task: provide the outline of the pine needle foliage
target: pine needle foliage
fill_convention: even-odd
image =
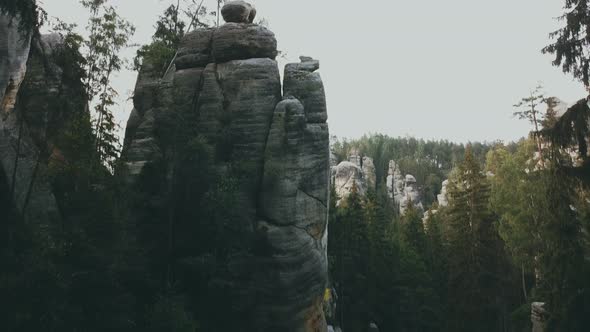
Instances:
[[[586,0],[565,0],[565,12],[557,19],[564,23],[563,27],[551,33],[550,37],[555,41],[541,50],[546,54],[551,54],[555,56],[553,63],[554,66],[561,67],[564,73],[570,73],[575,78],[581,81],[587,88],[590,84],[590,1]]]

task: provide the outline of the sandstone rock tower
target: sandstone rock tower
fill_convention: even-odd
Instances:
[[[403,178],[399,165],[395,161],[391,160],[389,163],[388,174],[386,181],[387,189],[389,197],[392,199],[394,204],[398,210],[400,215],[404,215],[411,200],[413,206],[420,211],[424,210],[421,199],[421,195],[418,188],[416,178],[412,175],[408,174]]]
[[[274,34],[264,27],[252,23],[256,14],[252,6],[242,1],[226,3],[222,11],[226,24],[216,28],[195,30],[185,36],[171,70],[162,79],[146,63],[137,81],[133,110],[127,126],[124,155],[130,184],[138,181],[147,165],[154,162],[175,163],[167,158],[165,139],[168,124],[159,120],[166,114],[181,113],[198,137],[204,137],[215,151],[215,168],[218,173],[240,178],[237,203],[229,208],[239,213],[242,236],[253,244],[248,254],[228,263],[239,267],[234,280],[240,280],[238,290],[248,317],[244,330],[263,331],[327,331],[322,309],[322,299],[327,280],[327,209],[329,190],[329,137],[325,96],[322,80],[318,74],[319,62],[309,57],[301,57],[301,62],[286,65],[282,87],[277,62],[277,44]]]
[[[366,156],[362,157],[357,149],[353,149],[349,154],[347,161],[343,161],[336,165],[332,165],[331,170],[332,175],[332,180],[334,184],[338,198],[338,205],[349,196],[354,185],[359,195],[364,197],[368,191],[376,189],[376,172],[373,160],[372,158]],[[331,163],[336,164],[333,160]]]
[[[60,220],[58,205],[51,187],[45,176],[49,161],[61,154],[56,137],[76,110],[82,107],[86,101],[81,87],[67,77],[67,69],[64,63],[58,61],[60,51],[64,46],[64,40],[57,34],[44,35],[32,42],[32,30],[27,32],[19,30],[19,18],[0,15],[0,203],[11,205],[9,209],[21,214],[25,221],[48,226]]]

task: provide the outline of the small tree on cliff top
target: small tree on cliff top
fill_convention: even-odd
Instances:
[[[542,165],[544,164],[542,146],[540,139],[540,127],[542,127],[543,115],[539,109],[540,105],[545,104],[547,99],[542,92],[543,87],[539,84],[530,94],[528,97],[523,97],[514,107],[520,109],[512,114],[522,120],[527,120],[534,126],[534,138]]]

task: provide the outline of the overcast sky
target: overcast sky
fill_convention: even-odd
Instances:
[[[280,64],[298,60],[299,55],[307,55],[321,60],[321,72],[326,88],[331,134],[341,137],[359,137],[366,133],[375,132],[396,136],[410,136],[458,141],[513,140],[526,135],[529,125],[512,117],[512,105],[542,81],[547,94],[556,96],[570,103],[585,96],[584,87],[551,65],[551,56],[540,54],[540,49],[548,43],[548,33],[559,25],[553,18],[561,13],[564,1],[515,0],[424,0],[420,1],[402,0],[345,1],[327,0],[251,0],[258,10],[258,18],[265,18],[278,40],[280,50],[286,53],[286,60],[280,60]],[[109,0],[138,29],[133,42],[144,44],[149,42],[158,15],[175,0]],[[84,27],[88,16],[77,0],[40,0],[49,15]],[[117,76],[115,85],[123,97],[116,114],[123,127],[133,105],[126,99],[132,94],[137,74],[129,71]],[[214,6],[215,0],[204,0],[206,5]],[[129,50],[127,55],[132,56],[135,50]]]

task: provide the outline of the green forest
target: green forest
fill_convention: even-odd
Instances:
[[[530,331],[531,302],[546,302],[551,331],[583,331],[587,323],[589,275],[588,271],[588,192],[586,180],[572,175],[571,160],[558,150],[544,149],[544,167],[533,157],[537,151],[536,138],[530,138],[508,146],[499,143],[462,145],[374,135],[336,145],[340,150],[354,145],[376,160],[377,174],[387,171],[379,160],[384,156],[395,156],[406,173],[417,174],[418,183],[423,183],[427,209],[425,214],[412,207],[400,217],[386,192],[384,180],[379,182],[375,191],[369,191],[364,198],[355,190],[337,207],[337,196],[333,187],[331,203],[329,248],[330,271],[341,315],[333,317],[335,324],[361,330],[369,320],[388,331]],[[439,194],[441,181],[447,177],[450,181],[447,190],[448,206],[438,206],[435,195]]]
[[[227,129],[240,120],[230,113],[230,97],[248,83],[227,84],[217,62],[212,77],[220,87],[223,114],[214,115],[216,125],[197,126],[215,98],[176,88],[203,54],[193,54],[183,41],[190,33],[220,29],[223,1],[204,5],[202,1],[175,1],[160,15],[150,44],[140,46],[134,59],[124,59],[122,52],[132,46],[133,21],[120,16],[110,0],[81,0],[90,18],[81,35],[77,26],[48,16],[39,0],[0,0],[0,16],[10,18],[21,36],[30,41],[26,74],[11,110],[8,97],[1,100],[0,131],[8,127],[14,113],[13,153],[3,148],[8,145],[0,136],[0,199],[0,331],[15,332],[43,331],[78,332],[118,331],[169,332],[225,331],[382,332],[584,332],[590,330],[590,100],[584,97],[562,114],[557,115],[539,86],[515,105],[515,121],[529,121],[531,129],[518,142],[456,142],[371,133],[359,138],[330,138],[322,145],[324,123],[297,115],[298,108],[316,104],[287,98],[282,125],[293,131],[281,136],[269,128],[263,139],[276,135],[287,149],[262,150],[262,157],[235,159],[253,148],[236,142],[257,134],[252,130],[237,134]],[[588,88],[590,84],[590,0],[565,0],[560,26],[542,52],[554,56],[553,64]],[[296,199],[277,203],[283,192],[260,202],[257,197],[283,177],[289,190],[300,168],[320,176],[331,173],[325,156],[305,158],[325,148],[334,157],[333,169],[353,155],[369,158],[374,164],[375,185],[362,188],[356,181],[342,198],[331,174],[326,204],[298,184]],[[155,114],[140,126],[129,127],[123,141],[113,114],[119,94],[112,79],[126,67],[137,71],[148,83],[135,87],[134,108],[150,103]],[[390,161],[395,161],[402,176],[413,175],[420,195],[420,207],[410,199],[402,212],[388,185]],[[327,219],[326,232],[321,221],[271,237],[282,222],[266,215],[270,203],[279,205],[279,216],[309,213]],[[302,277],[284,277],[289,272],[316,268],[295,255],[304,250],[321,252],[312,258],[326,263],[324,271]],[[60,36],[63,45],[49,53],[41,32],[45,27]],[[138,152],[150,151],[157,141],[158,149],[149,163],[130,163]],[[530,314],[538,306],[545,329],[536,331]],[[292,245],[289,236],[302,233],[316,242]],[[306,291],[321,294],[316,302],[299,304]],[[208,65],[194,84],[205,92]],[[318,201],[317,205],[290,206],[303,199]],[[276,160],[290,153],[296,155],[285,166]],[[304,140],[291,133],[305,126]],[[300,181],[321,185],[314,175]],[[301,88],[305,97],[316,85]],[[165,80],[176,69],[177,81]],[[49,78],[59,77],[55,90]],[[129,165],[143,167],[137,175]],[[287,303],[273,312],[274,303]],[[146,145],[134,150],[138,140]],[[187,99],[188,107],[177,101]]]

